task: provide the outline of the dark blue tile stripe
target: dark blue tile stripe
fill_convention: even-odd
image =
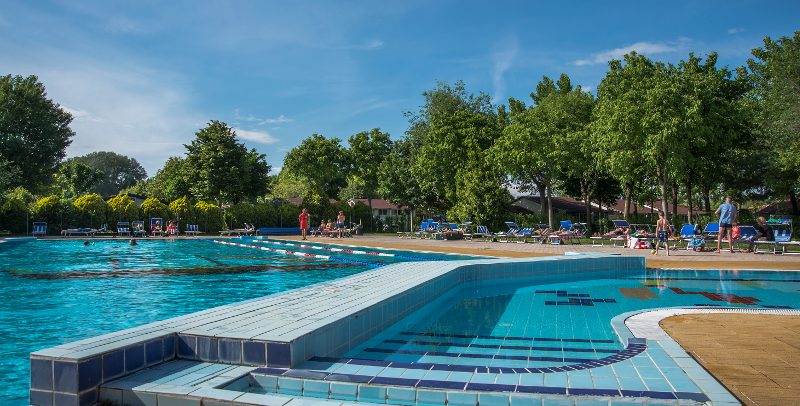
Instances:
[[[554,338],[538,337],[534,338],[526,337],[489,336],[485,335],[472,335],[450,334],[428,333],[400,332],[401,335],[423,336],[427,337],[464,338],[472,339],[476,338],[487,339],[510,340],[529,341],[552,341],[575,342],[598,343],[616,343],[615,340],[580,339],[570,339]]]
[[[495,345],[485,344],[474,344],[428,341],[406,340],[398,340],[392,339],[383,341],[383,343],[396,344],[430,346],[442,346],[447,347],[470,348],[494,349],[515,350],[557,351],[584,352],[612,353],[616,353],[620,351],[613,349],[599,349],[587,348],[565,347],[524,346]]]

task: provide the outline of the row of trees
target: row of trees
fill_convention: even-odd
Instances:
[[[676,214],[678,203],[695,210],[713,211],[726,193],[748,203],[790,198],[797,216],[796,194],[800,183],[800,143],[798,139],[800,32],[776,41],[766,38],[764,48],[755,49],[747,68],[718,67],[716,52],[703,59],[692,55],[675,65],[654,61],[634,52],[611,62],[595,96],[572,84],[565,73],[556,81],[544,76],[531,96],[531,106],[511,97],[508,105],[494,106],[488,93],[469,94],[460,80],[452,86],[442,82],[423,94],[424,103],[418,112],[405,112],[410,124],[403,138],[393,142],[378,129],[351,136],[347,150],[337,138],[327,139],[315,133],[287,155],[283,163],[287,179],[301,178],[327,193],[356,191],[366,197],[381,196],[398,205],[448,214],[452,219],[498,226],[507,218],[511,197],[506,187],[539,194],[553,224],[551,196],[567,195],[584,201],[589,219],[591,202],[612,203],[622,196],[628,203],[624,215],[631,214],[630,202],[660,200],[663,212]]]

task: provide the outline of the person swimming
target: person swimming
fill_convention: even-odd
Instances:
[[[83,245],[84,247],[89,246],[90,246],[90,242],[88,241],[84,241]]]
[[[136,240],[137,239],[131,239],[129,243],[130,246],[134,246],[138,245],[138,244]]]

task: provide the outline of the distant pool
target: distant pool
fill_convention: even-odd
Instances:
[[[352,263],[291,256],[259,250],[192,240],[140,239],[137,246],[127,246],[128,239],[110,240],[88,239],[92,245],[84,248],[82,240],[69,239],[0,244],[0,389],[0,406],[28,405],[29,352],[243,300],[264,296],[354,274],[375,268]],[[406,258],[336,253],[337,257],[355,258],[364,262],[392,264],[411,260]],[[427,253],[424,256],[458,260],[470,257]],[[412,256],[413,252],[391,251]]]

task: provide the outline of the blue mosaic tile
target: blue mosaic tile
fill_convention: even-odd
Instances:
[[[262,366],[266,365],[266,351],[265,342],[245,341],[242,344],[242,363],[245,365],[258,366]]]
[[[621,396],[620,390],[606,389],[600,389],[578,388],[569,388],[568,391],[569,394],[578,396],[582,395],[599,396]]]
[[[52,391],[46,391],[30,390],[29,394],[29,398],[30,404],[40,406],[53,406],[53,400],[54,395]]]
[[[486,391],[503,392],[515,392],[516,385],[493,384],[491,383],[478,383],[472,382],[467,385],[466,390]]]
[[[393,404],[407,406],[416,406],[416,389],[398,388],[387,388],[387,404]],[[396,378],[385,378],[388,379],[398,379]]]
[[[221,363],[238,365],[242,363],[242,343],[238,340],[219,339],[218,344],[218,352],[219,362]]]
[[[145,365],[144,354],[144,346],[145,345],[141,344],[125,349],[125,367],[126,375],[130,374],[139,370],[143,369]]]
[[[683,399],[694,400],[700,402],[707,402],[711,400],[710,398],[703,393],[687,392],[674,392],[675,397],[679,399]]]
[[[471,393],[447,392],[447,404],[450,406],[477,406],[477,394]]]
[[[163,360],[163,341],[159,339],[159,340],[152,341],[145,344],[145,366],[149,367],[162,362]]]
[[[54,405],[78,405],[78,398],[76,394],[63,393],[55,392],[53,397],[53,401]]]
[[[271,367],[286,368],[291,367],[291,345],[284,343],[271,343],[267,343],[267,360],[266,364]]]
[[[387,388],[383,387],[359,386],[358,391],[358,401],[361,402],[384,404],[386,404]]]
[[[433,388],[444,389],[456,389],[463,390],[466,385],[466,382],[451,381],[425,380],[420,380],[416,386],[419,387]]]
[[[262,368],[258,368],[251,371],[251,374],[258,374],[277,375],[281,375],[285,374],[288,370],[286,369],[270,368],[260,367]]]
[[[98,403],[99,399],[99,389],[95,388],[85,392],[80,393],[78,397],[78,406],[92,406]]]
[[[77,391],[77,364],[72,362],[54,361],[53,364],[53,387],[55,391],[63,392],[76,393]],[[75,400],[77,403],[77,398]]]
[[[383,385],[406,386],[412,387],[416,386],[416,385],[419,380],[414,379],[398,378],[376,377],[369,382],[371,384]]]
[[[288,377],[294,377],[316,379],[325,379],[329,374],[322,372],[309,371],[303,370],[288,370],[282,375]]]
[[[431,364],[411,363],[407,362],[392,362],[389,367],[395,368],[412,369],[429,370],[434,366]]]
[[[560,394],[567,395],[567,387],[553,387],[537,386],[517,385],[515,392],[527,393],[550,394]]]
[[[98,356],[78,363],[77,374],[78,372],[78,391],[83,392],[92,388],[98,387],[102,382],[102,356]]]
[[[196,359],[196,336],[191,336],[183,335],[179,334],[177,341],[177,354],[178,358],[192,360]]]
[[[125,371],[124,354],[124,350],[120,350],[111,353],[103,354],[103,382],[107,382],[111,380],[116,379],[123,376]]]
[[[205,362],[212,362],[216,363],[218,360],[218,339],[210,337],[206,337],[198,336],[196,344],[196,356],[197,360]]]
[[[447,392],[441,391],[435,391],[417,390],[417,406],[438,406],[445,405],[447,401]]]
[[[374,378],[370,376],[349,374],[332,373],[323,379],[330,381],[348,382],[355,383],[368,383]]]
[[[174,359],[176,356],[177,351],[176,346],[176,334],[171,334],[163,338],[163,353],[164,361],[168,361]]]
[[[32,389],[53,390],[53,360],[49,359],[42,359],[30,358],[30,375],[31,379],[30,384]],[[49,402],[52,403],[52,398]]]

